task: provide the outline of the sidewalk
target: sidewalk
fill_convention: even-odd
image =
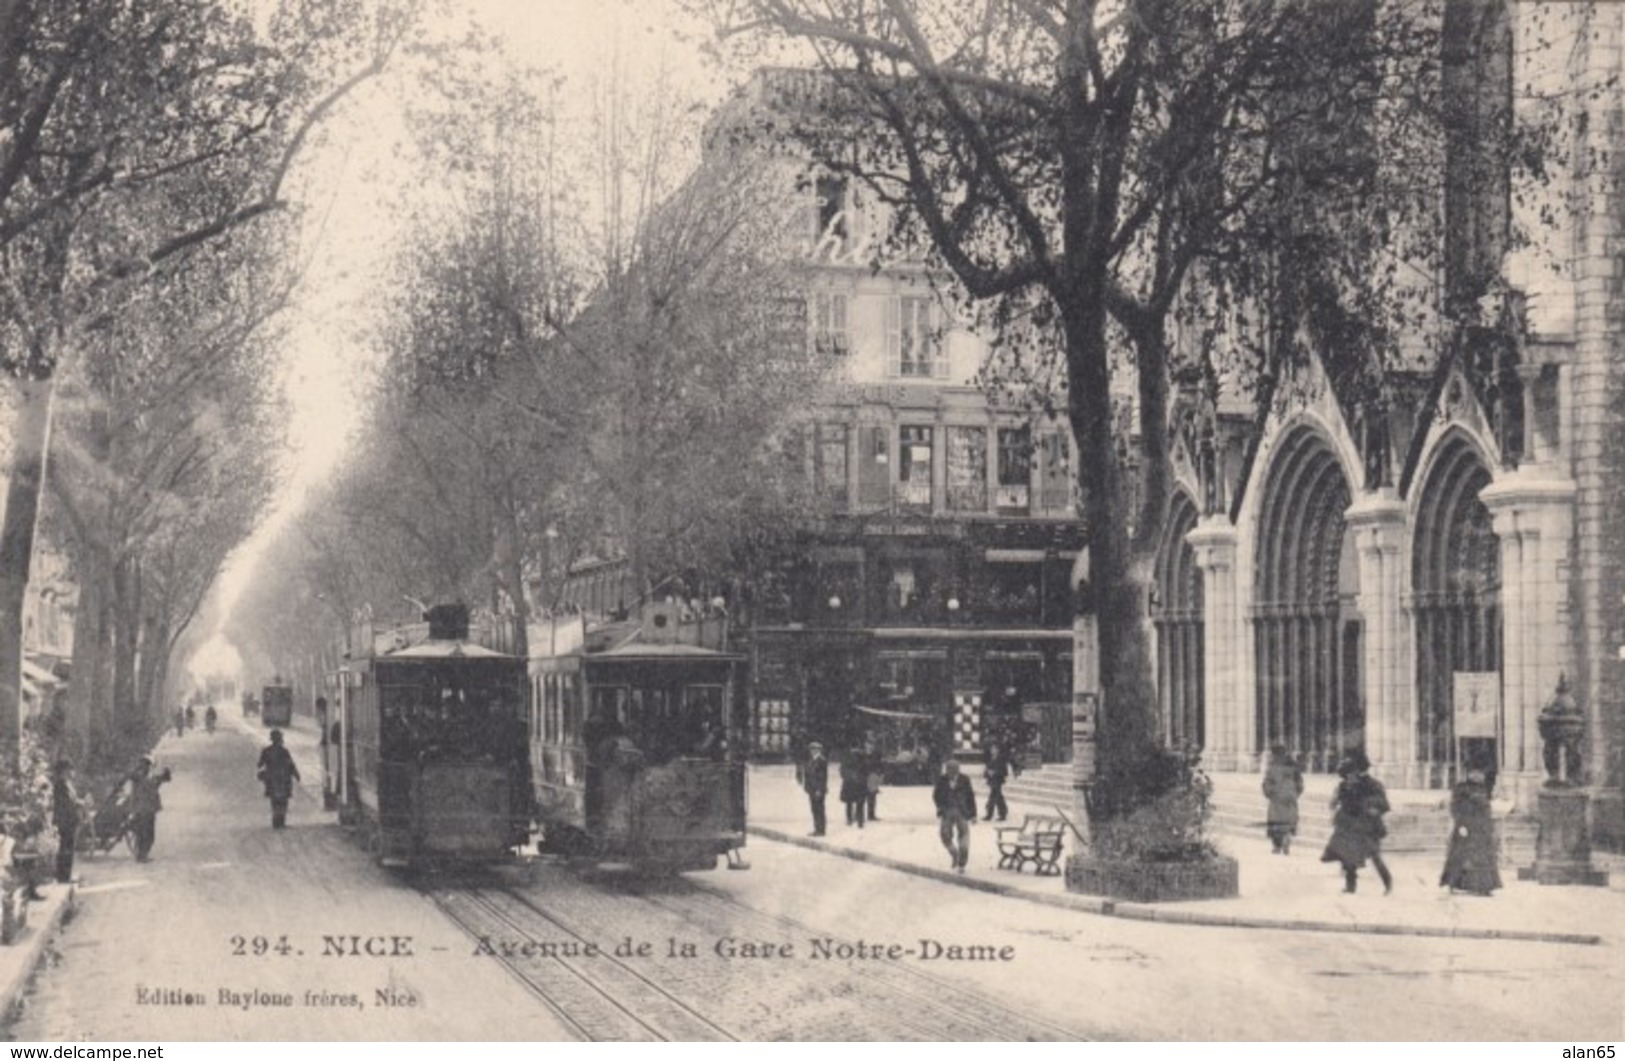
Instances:
[[[76,896],[76,886],[52,883],[40,885],[45,900],[28,904],[27,924],[13,943],[0,947],[0,1021],[9,1021],[23,995],[29,980],[42,962],[46,949],[62,923],[73,912]]]
[[[844,824],[842,803],[830,794],[828,836],[811,838],[808,803],[789,766],[752,767],[750,781],[750,832],[760,836],[996,894],[1108,916],[1192,925],[1595,944],[1625,940],[1625,879],[1615,871],[1610,887],[1544,886],[1517,880],[1516,868],[1502,865],[1503,889],[1490,898],[1454,896],[1437,884],[1441,860],[1438,856],[1401,854],[1384,857],[1395,877],[1393,894],[1385,896],[1373,870],[1362,871],[1358,894],[1342,894],[1339,868],[1319,861],[1320,845],[1306,843],[1285,857],[1272,854],[1267,840],[1222,837],[1220,850],[1239,861],[1241,896],[1235,899],[1143,904],[1068,893],[1062,878],[999,870],[993,825],[979,822],[972,830],[970,863],[966,875],[952,873],[939,841],[930,790],[922,786],[888,788],[880,793],[877,809],[881,820],[861,830]],[[1019,824],[1024,812],[1055,814],[1052,807],[1011,803],[1010,824]]]

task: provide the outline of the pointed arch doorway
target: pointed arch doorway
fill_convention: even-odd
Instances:
[[[1330,771],[1343,754],[1365,748],[1362,622],[1358,610],[1358,571],[1352,536],[1346,532],[1345,513],[1351,502],[1350,486],[1331,444],[1319,430],[1301,424],[1282,437],[1268,477],[1259,516],[1252,619],[1255,656],[1255,751],[1262,753],[1276,743],[1284,744],[1309,770]]]
[[[1442,442],[1419,497],[1412,566],[1412,612],[1416,664],[1417,720],[1416,745],[1427,783],[1439,787],[1453,783],[1466,765],[1495,774],[1499,758],[1497,738],[1457,733],[1454,692],[1458,673],[1487,677],[1499,694],[1503,636],[1500,594],[1500,546],[1488,511],[1478,496],[1492,477],[1477,447],[1465,437],[1455,433]]]

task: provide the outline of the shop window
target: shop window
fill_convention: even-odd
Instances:
[[[848,442],[849,428],[846,424],[821,423],[816,426],[816,442],[815,453],[817,484],[820,497],[838,509],[845,509],[847,501],[848,479]]]
[[[1030,428],[1024,426],[1016,428],[999,428],[998,433],[998,475],[995,504],[1000,515],[1026,515],[1030,510],[1030,495],[1032,472],[1032,437]]]
[[[890,472],[890,432],[885,426],[864,426],[860,430],[859,504],[867,508],[876,508],[888,505],[891,495]]]
[[[775,755],[790,753],[790,723],[791,711],[789,699],[758,699],[755,714],[755,747],[758,752]]]
[[[954,427],[947,430],[946,474],[948,508],[965,512],[985,512],[987,508],[987,433],[985,429],[974,427]]]
[[[932,428],[925,426],[905,426],[900,429],[900,452],[898,498],[901,505],[907,508],[929,511],[932,507]]]
[[[1060,432],[1051,432],[1043,435],[1041,442],[1042,480],[1042,506],[1045,511],[1053,513],[1071,512],[1074,489],[1074,475],[1067,436]]]

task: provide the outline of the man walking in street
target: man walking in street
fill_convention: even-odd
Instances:
[[[155,839],[156,814],[162,809],[160,786],[172,779],[171,771],[167,768],[161,774],[154,774],[152,770],[154,763],[151,755],[144,756],[128,778],[131,787],[129,807],[130,815],[130,828],[135,840],[135,857],[138,862],[148,862]]]
[[[942,843],[950,855],[952,867],[959,873],[964,874],[969,854],[969,824],[977,819],[977,804],[970,780],[961,774],[958,762],[951,759],[945,765],[943,774],[937,780],[933,793],[933,799],[939,820],[939,834]]]
[[[271,802],[273,829],[285,828],[287,808],[292,795],[293,783],[301,778],[291,755],[283,744],[283,732],[279,729],[272,729],[270,733],[271,743],[262,750],[259,757],[257,776],[264,786],[265,795]]]
[[[1002,791],[1011,771],[1012,762],[999,742],[991,742],[987,748],[985,766],[985,777],[989,790],[986,808],[986,820],[993,820],[996,812],[998,821],[1005,821],[1008,815],[1008,806]]]
[[[809,744],[809,757],[804,766],[802,783],[809,799],[813,822],[812,836],[824,836],[826,831],[826,815],[825,802],[827,797],[829,764],[822,743],[814,741]]]

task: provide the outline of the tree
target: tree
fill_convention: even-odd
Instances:
[[[17,410],[4,523],[0,527],[0,745],[16,744],[22,610],[45,467],[56,369],[117,306],[128,290],[223,236],[285,206],[281,189],[300,148],[317,125],[357,85],[378,72],[409,27],[408,8],[288,1],[270,9],[264,38],[249,19],[205,0],[43,2],[19,0],[0,7],[0,325],[0,358]]]
[[[133,734],[157,720],[171,651],[225,557],[258,521],[271,488],[282,420],[269,373],[271,336],[267,322],[282,306],[289,283],[270,227],[261,227],[261,242],[225,240],[130,288],[116,315],[109,315],[84,339],[84,354],[59,371],[56,458],[49,465],[51,496],[47,511],[73,560],[82,595],[74,671],[68,692],[71,753],[82,754],[86,738],[102,754],[113,734]]]
[[[1311,354],[1324,364],[1338,400],[1382,426],[1387,380],[1435,307],[1459,314],[1489,288],[1484,263],[1506,247],[1505,191],[1510,163],[1538,158],[1538,141],[1513,125],[1505,97],[1506,6],[1492,2],[1312,4],[1289,0],[1031,0],[918,4],[904,0],[720,0],[703,4],[738,55],[753,63],[790,53],[818,71],[764,75],[766,101],[742,136],[794,139],[825,167],[863,183],[895,209],[894,241],[925,245],[990,328],[1004,366],[1026,381],[1058,359],[1063,410],[1082,450],[1078,471],[1089,543],[1091,608],[1099,613],[1102,771],[1093,808],[1107,816],[1134,803],[1133,783],[1157,743],[1147,590],[1168,501],[1175,384],[1251,401],[1262,418]],[[1447,263],[1459,288],[1449,300],[1422,281]],[[1445,134],[1470,112],[1476,140]]]

